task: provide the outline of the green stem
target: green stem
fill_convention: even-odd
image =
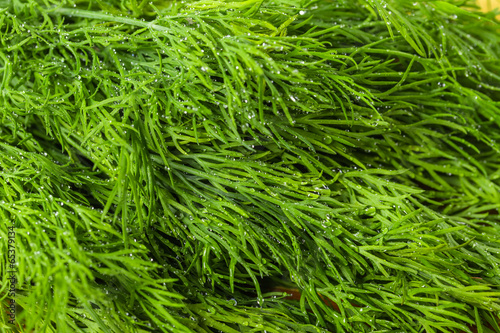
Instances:
[[[169,28],[160,25],[154,24],[148,21],[142,21],[137,19],[126,17],[115,16],[111,14],[105,14],[100,12],[96,12],[85,10],[79,9],[63,8],[59,8],[51,12],[51,14],[60,14],[68,16],[73,16],[91,19],[95,19],[100,20],[111,22],[117,22],[140,27],[154,29],[152,30],[165,31]]]

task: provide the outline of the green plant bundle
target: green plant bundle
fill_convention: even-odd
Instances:
[[[193,1],[83,0],[0,0],[0,268],[2,275],[0,290],[2,332],[226,332],[430,332],[500,332],[500,31],[496,13],[480,14],[473,1],[369,0],[200,0]],[[7,324],[8,281],[8,226],[16,227],[16,325]]]

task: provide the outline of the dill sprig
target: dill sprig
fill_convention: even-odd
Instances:
[[[348,0],[146,1],[126,0],[88,1],[16,0],[0,2],[1,121],[0,126],[0,239],[7,239],[7,225],[16,225],[18,330],[42,332],[469,332],[472,326],[485,333],[499,332],[500,260],[500,34],[495,13],[480,13],[472,3],[460,1]],[[7,275],[2,273],[1,303],[7,303]],[[5,254],[0,260],[3,272],[9,263]],[[298,299],[290,298],[290,290],[300,291]],[[2,254],[7,253],[7,242],[1,241]]]

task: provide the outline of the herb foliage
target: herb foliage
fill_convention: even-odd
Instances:
[[[26,332],[262,332],[471,332],[471,325],[485,333],[498,332],[500,307],[500,34],[495,13],[480,14],[472,1],[342,0],[148,1],[124,0],[0,0],[0,200],[1,238],[7,240],[7,225],[13,220],[17,228],[19,322]],[[301,290],[300,301],[289,300],[276,286]],[[6,256],[1,255],[1,270],[6,270]],[[8,282],[2,273],[2,287]]]

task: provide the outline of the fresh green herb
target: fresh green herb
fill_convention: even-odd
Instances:
[[[27,332],[225,332],[470,332],[499,333],[500,301],[500,35],[496,13],[480,13],[472,1],[344,0],[148,1],[124,0],[1,0],[0,5],[0,243],[2,272],[7,271],[7,226],[16,225],[18,329]],[[8,277],[2,273],[1,299],[6,309]],[[299,300],[288,297],[286,290],[299,290]]]

